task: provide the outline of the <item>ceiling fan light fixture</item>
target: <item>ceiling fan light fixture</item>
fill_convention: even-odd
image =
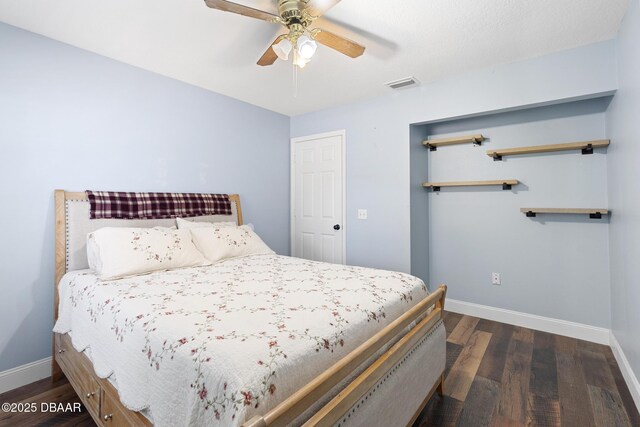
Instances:
[[[302,35],[297,42],[297,48],[299,56],[307,60],[311,59],[314,55],[317,49],[317,42],[310,37],[306,35]]]
[[[273,45],[272,48],[278,57],[280,59],[285,61],[288,60],[290,52],[292,51],[293,47],[292,43],[288,38],[284,38],[278,43]]]
[[[298,66],[301,69],[305,67],[310,61],[310,59],[305,58],[298,54],[299,55],[295,55],[294,61],[294,65]]]
[[[314,55],[319,43],[335,50],[351,58],[357,58],[364,53],[366,47],[339,35],[316,27],[310,28],[316,19],[321,17],[331,8],[338,4],[342,0],[277,0],[277,14],[267,12],[238,3],[239,0],[205,0],[206,5],[210,8],[242,15],[275,24],[282,25],[289,33],[279,35],[267,49],[256,63],[260,66],[271,66],[279,59],[287,61],[294,52],[294,63],[303,68]],[[296,55],[305,60],[295,60]]]

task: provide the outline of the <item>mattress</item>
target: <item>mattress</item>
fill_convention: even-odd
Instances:
[[[228,260],[211,266],[168,271],[113,281],[101,281],[89,270],[66,273],[59,285],[60,305],[54,332],[70,334],[74,347],[80,351],[89,350],[97,375],[116,384],[122,403],[130,409],[150,414],[156,426],[237,426],[256,415],[266,413],[428,295],[427,287],[420,279],[403,273],[323,263],[275,255],[260,255]]]

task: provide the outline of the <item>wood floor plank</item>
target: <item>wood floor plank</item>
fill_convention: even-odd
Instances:
[[[51,389],[53,385],[50,377],[49,377],[4,393],[0,395],[0,402],[12,402],[17,403]],[[55,387],[68,384],[68,380],[66,378],[62,378],[61,380],[55,383]]]
[[[445,311],[444,317],[444,321],[447,339],[451,333],[455,328],[460,320],[464,317],[460,314],[447,311]]]
[[[558,390],[556,359],[553,335],[540,331],[536,331],[534,335],[534,342],[532,356],[529,392],[536,396],[556,401],[559,399]]]
[[[479,321],[479,319],[474,317],[468,316],[464,316],[458,323],[449,336],[447,340],[453,343],[461,345],[465,345],[473,333],[475,329],[475,327]]]
[[[76,418],[71,418],[67,420],[63,420],[59,421],[54,419],[49,423],[42,424],[44,426],[59,427],[96,427],[96,424],[93,420],[88,412],[83,415]]]
[[[631,427],[630,421],[624,409],[624,406],[617,393],[592,385],[588,385],[590,399],[593,409],[594,418],[596,425],[600,426]]]
[[[29,403],[33,402],[37,403],[44,402],[60,402],[64,398],[70,395],[75,397],[75,392],[73,388],[70,384],[67,384],[55,387],[54,387],[46,391],[35,396],[33,396],[23,400],[23,402]],[[77,401],[81,401],[78,398]]]
[[[617,388],[609,367],[609,365],[604,354],[582,349],[578,349],[577,353],[583,372],[585,380],[587,384],[610,390],[616,390]]]
[[[477,330],[491,333],[496,325],[500,323],[485,319],[480,318],[475,328],[475,330]]]
[[[570,355],[575,355],[577,348],[577,340],[573,338],[558,335],[554,335],[554,341],[556,353],[558,352]]]
[[[587,341],[581,340],[577,340],[577,348],[580,349],[591,351],[591,352],[604,354],[609,347],[604,345]]]
[[[529,343],[533,343],[534,333],[534,331],[530,329],[516,326],[515,328],[514,326],[513,339],[515,339],[524,342]]]
[[[502,386],[499,400],[496,408],[501,420],[510,420],[521,423],[525,423],[528,404],[528,400],[532,353],[533,349],[533,344],[512,338],[509,348],[507,361],[501,382]]]
[[[414,426],[427,427],[437,426],[450,427],[456,426],[456,423],[464,403],[447,395],[441,396],[436,393],[423,412],[423,416]]]
[[[96,424],[88,413],[80,417],[65,419],[53,419],[40,425],[43,427],[45,426],[58,427],[96,427]]]
[[[528,401],[527,418],[527,425],[533,426],[560,427],[561,425],[560,405],[559,400],[545,397],[530,393]]]
[[[512,420],[504,416],[499,415],[494,413],[491,424],[492,427],[521,427],[525,424],[521,423],[523,422]]]
[[[463,349],[463,346],[449,342],[446,342],[446,358],[445,379],[448,375],[452,367],[455,363]]]
[[[510,341],[513,334],[513,326],[497,322],[493,322],[491,330],[492,337],[478,370],[477,375],[500,383],[502,379]]]
[[[464,403],[461,414],[458,419],[457,426],[461,427],[466,426],[471,427],[490,426],[491,424],[493,413],[500,389],[499,383],[479,376],[476,376],[471,387],[467,398]]]
[[[556,358],[561,419],[563,426],[570,427],[591,427],[595,425],[593,421],[593,414],[586,382],[581,367],[577,358],[565,352],[557,351]]]
[[[491,338],[491,334],[480,331],[476,331],[471,335],[457,360],[451,369],[445,381],[445,389],[447,394],[452,397],[461,401],[465,400],[472,384],[478,368]]]
[[[617,389],[624,405],[630,421],[633,426],[640,426],[640,414],[627,385],[611,349],[607,349],[605,352],[605,356],[609,365],[613,377],[617,387]]]
[[[37,425],[39,426],[47,423],[58,414],[57,412],[41,411],[40,403],[58,403],[81,402],[71,385],[67,384],[26,399],[22,402],[31,403],[36,403],[37,407],[37,411],[30,413],[0,413],[0,425],[14,426]],[[87,411],[82,408],[82,412],[76,413],[77,416]]]

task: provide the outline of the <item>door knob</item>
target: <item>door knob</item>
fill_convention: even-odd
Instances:
[[[333,227],[333,229],[337,231],[341,229],[340,225],[339,224],[335,224]]]

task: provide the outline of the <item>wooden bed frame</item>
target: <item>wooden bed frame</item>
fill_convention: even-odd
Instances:
[[[319,410],[306,422],[305,426],[331,426],[341,419],[367,392],[376,383],[438,325],[443,316],[446,293],[446,285],[441,286],[412,308],[266,414],[255,417],[245,422],[244,427],[267,427],[288,425],[390,342],[398,341],[381,355],[363,372],[352,381],[334,398]],[[65,375],[98,426],[152,426],[151,422],[141,413],[129,410],[121,403],[117,391],[110,381],[97,377],[91,362],[85,354],[75,350],[68,334],[53,333],[52,381],[56,381]],[[84,193],[55,190],[56,244],[56,262],[54,288],[54,322],[58,317],[59,296],[58,284],[66,272],[66,200],[88,200]],[[408,425],[412,425],[435,392],[443,393],[444,372],[441,372],[436,383],[429,387],[424,399]],[[236,204],[238,224],[243,224],[239,195],[231,195],[230,199]],[[405,329],[416,321],[418,322],[408,333],[404,334]]]

